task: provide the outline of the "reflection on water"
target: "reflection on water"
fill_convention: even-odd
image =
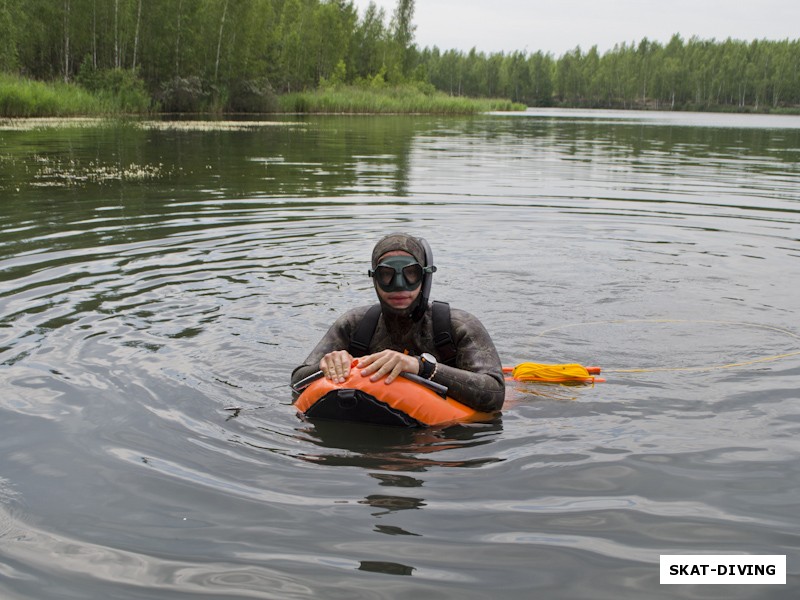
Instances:
[[[797,378],[800,374],[795,273],[800,255],[800,118],[549,110],[467,118],[387,117],[288,118],[281,124],[97,123],[26,130],[0,122],[0,373],[3,383],[0,410],[0,597],[25,600],[59,598],[399,598],[404,597],[691,598],[700,592],[657,584],[660,554],[787,554],[790,575],[786,587],[726,586],[725,598],[789,598],[799,583],[796,506],[799,489]],[[504,362],[578,362],[603,366],[607,383],[577,387],[509,383],[505,411],[494,422],[428,431],[301,420],[290,405],[289,374],[340,312],[374,300],[365,266],[374,240],[391,229],[414,231],[430,240],[439,265],[432,295],[478,315],[493,335]]]
[[[315,420],[312,425],[298,429],[305,439],[320,447],[325,452],[318,454],[305,454],[300,458],[313,462],[332,465],[355,465],[368,468],[378,468],[389,471],[425,471],[432,467],[477,467],[502,460],[494,457],[481,457],[477,451],[469,452],[472,458],[457,461],[437,460],[437,453],[455,449],[473,449],[491,443],[493,433],[501,431],[501,418],[497,417],[491,424],[456,426],[442,430],[376,426],[366,426],[356,423],[340,423],[333,421]],[[396,481],[415,480],[408,478],[383,477],[375,476],[381,480],[383,485],[397,485]]]
[[[389,574],[390,575],[411,575],[415,568],[397,563],[378,561],[361,561],[359,568],[359,570],[366,571]]]
[[[369,495],[362,503],[367,504],[379,510],[373,513],[373,516],[382,516],[396,511],[405,510],[422,509],[425,505],[424,500],[419,498],[397,496],[377,495]]]

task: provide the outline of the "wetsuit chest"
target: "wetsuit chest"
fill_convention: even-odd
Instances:
[[[432,317],[434,341],[438,361],[451,366],[455,360],[457,351],[452,332],[452,327],[449,303],[438,301],[432,301]],[[348,350],[353,357],[363,356],[368,352],[369,346],[376,330],[381,313],[381,307],[379,303],[370,307],[355,329],[350,342]]]

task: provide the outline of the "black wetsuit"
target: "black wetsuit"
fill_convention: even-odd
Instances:
[[[501,410],[505,395],[505,383],[500,360],[495,347],[487,331],[477,318],[463,310],[451,309],[451,326],[457,353],[452,366],[438,364],[433,381],[449,387],[448,396],[478,411],[491,412]],[[429,308],[420,321],[415,322],[409,317],[382,314],[366,354],[371,354],[387,349],[417,355],[428,352],[441,359],[435,348],[431,312]],[[292,384],[319,370],[319,362],[324,355],[332,351],[347,349],[354,331],[370,306],[363,306],[349,311],[340,317],[322,338],[303,364],[297,367],[292,374]]]

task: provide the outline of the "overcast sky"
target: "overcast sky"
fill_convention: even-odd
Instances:
[[[557,57],[579,45],[584,51],[596,44],[601,54],[621,42],[639,42],[643,37],[666,44],[674,33],[678,33],[686,40],[695,35],[705,39],[767,39],[776,40],[800,38],[800,0],[486,0],[416,0],[414,23],[417,27],[415,40],[419,47],[438,46],[441,50],[456,49],[467,51],[474,47],[483,52],[542,51],[551,53]],[[398,0],[373,0],[386,11],[387,25]],[[361,16],[370,0],[353,0]]]

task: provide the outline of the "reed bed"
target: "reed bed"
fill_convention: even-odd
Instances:
[[[60,82],[43,82],[0,73],[0,117],[11,118],[94,116],[105,116],[148,113],[151,101],[143,91],[126,89],[118,91],[102,90],[92,92],[76,84]]]
[[[482,99],[451,96],[437,91],[427,84],[409,84],[400,86],[334,86],[278,96],[278,112],[287,113],[372,114],[440,114],[461,115],[497,111],[525,110],[525,106],[502,99]],[[115,92],[102,90],[93,92],[74,84],[59,82],[42,82],[0,73],[0,118],[50,118],[84,116],[111,116],[129,114],[148,114],[152,108],[152,103],[142,91],[130,90]]]
[[[475,114],[484,112],[524,110],[526,106],[501,99],[480,99],[450,96],[441,92],[420,91],[413,86],[390,87],[373,89],[365,87],[348,86],[286,94],[279,97],[279,104],[281,112],[294,113],[367,114]]]
[[[7,117],[64,117],[69,116],[107,114],[110,108],[103,99],[75,85],[60,83],[45,83],[4,74],[0,74],[0,116]]]

